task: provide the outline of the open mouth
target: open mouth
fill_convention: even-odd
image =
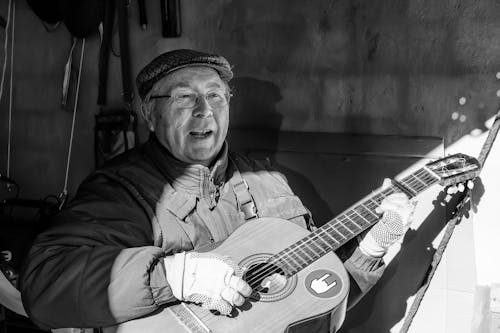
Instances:
[[[203,130],[199,131],[191,131],[189,134],[193,137],[197,139],[204,139],[210,136],[210,135],[214,132],[210,130]]]

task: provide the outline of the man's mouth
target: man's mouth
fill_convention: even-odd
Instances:
[[[192,131],[188,134],[196,139],[204,139],[210,136],[213,132],[212,130],[208,130],[208,129],[206,130]]]

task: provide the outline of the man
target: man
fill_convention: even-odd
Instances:
[[[174,301],[191,301],[226,315],[236,306],[242,305],[251,292],[249,285],[242,279],[239,268],[230,259],[211,253],[198,253],[197,248],[222,241],[249,219],[269,216],[282,218],[306,228],[313,228],[309,212],[291,190],[282,176],[268,167],[228,151],[228,145],[225,141],[228,128],[230,91],[228,83],[233,75],[229,64],[224,57],[190,50],[176,50],[159,55],[137,75],[137,86],[142,102],[141,108],[151,133],[149,140],[143,145],[114,159],[103,168],[93,173],[84,181],[74,199],[68,206],[36,240],[30,252],[22,278],[22,295],[28,314],[38,324],[49,327],[104,327],[144,316]],[[384,270],[382,257],[388,247],[405,233],[413,206],[404,194],[395,194],[385,199],[378,209],[383,218],[344,257],[344,264],[351,277],[351,304],[374,285]]]

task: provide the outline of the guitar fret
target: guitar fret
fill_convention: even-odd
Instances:
[[[355,233],[342,223],[342,221],[338,221],[338,224],[335,224],[334,227],[338,229],[341,233],[351,236],[348,234],[353,234]]]
[[[332,231],[339,235],[341,237],[340,241],[344,240],[345,239],[347,238],[335,228],[332,228]],[[334,236],[330,234],[328,235],[332,236],[337,242],[337,238]]]
[[[359,213],[354,209],[353,211],[364,220],[370,224],[370,221],[368,220]]]
[[[404,179],[399,182],[401,184],[405,187],[405,190],[407,190],[411,192],[412,196],[416,195],[418,192],[417,190],[413,189],[414,188],[410,185],[412,184],[408,184],[408,181]],[[403,192],[404,194],[404,191]]]
[[[330,226],[327,228],[331,229],[331,230],[323,229],[325,230],[325,234],[330,240],[335,242],[337,243],[341,243],[341,240],[337,240],[337,238],[332,234],[331,234],[332,229],[334,231],[336,230]]]
[[[280,267],[285,273],[287,276],[291,276],[295,273],[296,269],[296,267],[292,266],[290,262],[285,260],[284,255],[282,255],[278,256],[272,257],[272,260],[270,260],[270,263],[273,263]],[[279,265],[278,263],[277,261],[279,261]]]
[[[412,190],[413,193],[414,191],[414,195],[418,194],[421,190],[423,188],[421,183],[420,183],[413,181],[409,180],[404,183],[407,188]]]
[[[309,262],[308,260],[304,258],[303,253],[304,255],[303,249],[300,247],[293,252],[295,258],[297,258],[300,260],[296,260],[300,263],[301,268],[302,267],[308,266]]]
[[[301,245],[302,251],[305,255],[306,256],[308,261],[311,262],[315,259],[314,251],[313,253],[310,248],[309,248],[307,243],[303,242]],[[311,251],[311,255],[308,251],[308,250]]]
[[[293,252],[288,252],[287,257],[291,259],[291,261],[289,262],[297,264],[299,268],[300,266],[301,268],[301,264],[296,260],[295,259],[293,255],[292,256]]]
[[[310,236],[309,236],[306,238],[310,246],[316,254],[316,255],[320,256],[327,252],[325,251],[314,242],[314,238]],[[315,249],[312,247],[319,249],[319,252]]]
[[[322,244],[326,245],[326,249],[322,247],[322,249],[326,252],[331,248],[330,244],[328,244],[319,234],[318,237],[316,239],[321,241],[322,243]]]
[[[354,233],[356,233],[360,231],[361,229],[358,225],[351,221],[351,220],[345,218],[341,220],[344,225],[350,230]]]
[[[361,226],[360,226],[346,214],[344,214],[345,217],[358,228],[361,229]]]
[[[419,182],[424,185],[424,187],[428,185],[417,176],[412,174],[411,176],[414,178]]]
[[[371,201],[374,205],[375,206],[371,209],[374,209],[379,206],[380,202],[375,201],[373,198],[371,198],[367,201]]]
[[[307,259],[306,261],[303,257],[303,248],[298,244],[300,243],[295,243],[290,247],[290,251],[289,252],[291,257],[302,266],[305,262],[307,265]]]
[[[433,184],[436,180],[432,175],[428,174],[426,174],[424,179],[423,177],[423,179],[427,181],[428,179],[429,183],[428,186],[429,184]]]
[[[422,169],[423,172],[425,172],[425,175],[433,179],[433,182],[438,181],[441,179],[439,176],[432,171],[427,168],[429,167],[424,166]]]
[[[378,216],[365,206],[362,204],[359,206],[358,206],[360,210],[363,210],[363,212],[361,212],[366,214],[364,215],[367,219],[369,218],[373,219],[374,217],[374,220],[372,221],[369,220],[370,223],[376,220],[378,220]],[[368,214],[365,213],[367,212]]]
[[[371,210],[373,209],[367,206],[369,205],[365,205],[364,203],[361,203],[361,206],[367,210],[371,215],[378,219],[378,215]]]

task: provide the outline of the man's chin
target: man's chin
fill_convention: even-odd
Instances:
[[[216,157],[218,153],[214,148],[200,148],[193,151],[189,154],[190,160],[195,164],[200,164],[205,166],[209,166],[213,161]]]

